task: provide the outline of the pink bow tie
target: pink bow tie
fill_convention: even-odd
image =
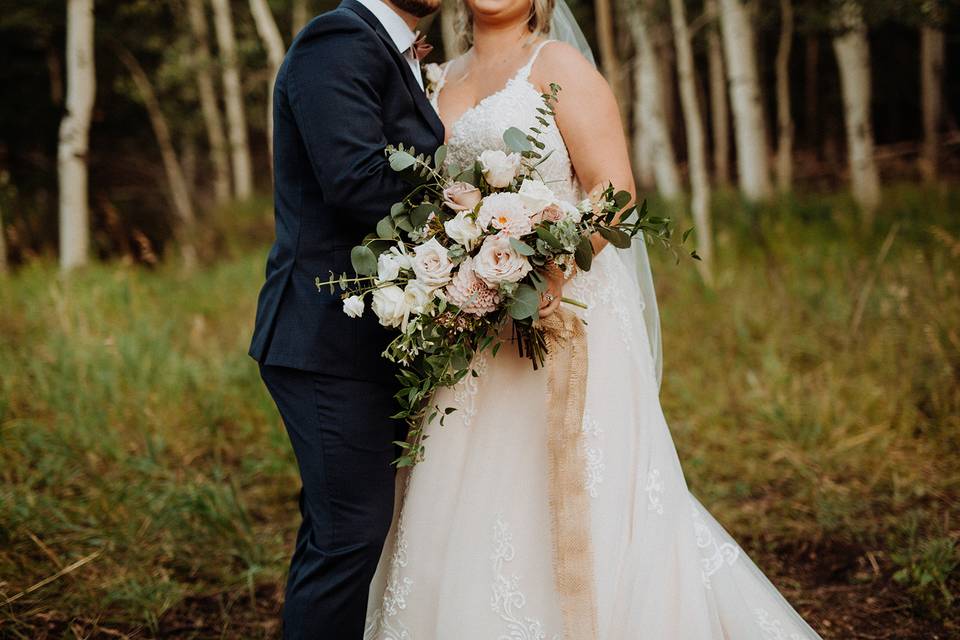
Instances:
[[[424,34],[421,34],[419,31],[415,33],[415,41],[411,46],[411,50],[414,56],[418,61],[422,61],[433,49],[433,46],[428,43]]]

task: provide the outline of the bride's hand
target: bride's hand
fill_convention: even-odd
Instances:
[[[552,264],[540,274],[547,280],[547,288],[541,297],[541,303],[539,311],[539,317],[544,318],[555,312],[561,305],[563,293],[563,288],[567,280],[561,270]]]

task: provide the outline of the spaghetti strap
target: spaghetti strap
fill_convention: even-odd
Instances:
[[[554,41],[549,39],[539,43],[527,63],[517,72],[516,77],[522,80],[527,80],[532,70],[534,64],[540,52],[544,46]]]

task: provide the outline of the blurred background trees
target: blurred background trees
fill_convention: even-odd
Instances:
[[[2,235],[5,261],[18,265],[32,256],[57,251],[64,268],[127,253],[132,260],[165,253],[172,242],[185,260],[217,258],[201,240],[210,212],[270,190],[270,104],[273,78],[293,35],[314,15],[335,5],[326,0],[38,0],[28,3],[7,2],[0,16],[0,51],[7,63],[0,71],[7,97],[0,106],[0,170],[6,174]],[[932,181],[957,175],[959,83],[946,80],[960,48],[957,11],[946,1],[898,2],[891,0],[668,0],[575,0],[571,6],[594,45],[600,66],[616,91],[630,136],[638,182],[645,191],[654,190],[695,221],[707,279],[711,263],[710,190],[734,184],[744,201],[761,203],[794,189],[850,190],[868,228],[880,201],[879,185],[886,178]],[[434,58],[461,50],[453,0],[446,1],[440,19],[427,19],[422,26],[438,46]]]

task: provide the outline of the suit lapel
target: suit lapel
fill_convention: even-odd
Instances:
[[[404,82],[418,109],[438,139],[442,141],[445,136],[443,124],[433,107],[427,99],[426,94],[417,81],[407,61],[399,51],[381,23],[367,8],[355,0],[343,0],[340,6],[347,8],[357,14],[371,26],[380,38],[398,66]]]

